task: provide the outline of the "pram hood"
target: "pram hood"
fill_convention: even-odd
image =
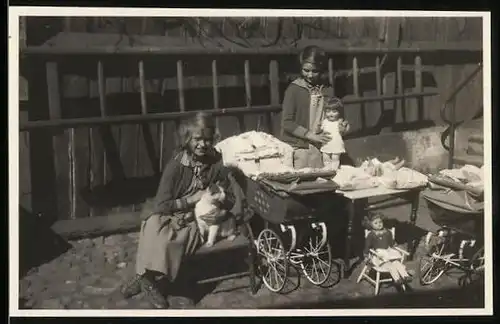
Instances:
[[[472,195],[465,190],[461,190],[441,189],[436,190],[426,189],[422,194],[423,198],[437,205],[446,210],[453,211],[460,213],[471,214],[476,214],[484,212],[484,201],[479,201]]]

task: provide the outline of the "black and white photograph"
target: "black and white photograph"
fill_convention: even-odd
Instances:
[[[490,12],[375,11],[41,7],[10,7],[9,18],[9,149],[10,312],[12,316],[102,316],[170,316],[199,316],[200,309],[210,316],[294,315],[486,315],[493,314],[492,229],[491,95]]]

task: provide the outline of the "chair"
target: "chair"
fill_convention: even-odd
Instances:
[[[392,283],[393,279],[390,275],[388,270],[375,265],[371,261],[374,256],[378,256],[376,251],[370,248],[369,252],[369,256],[365,263],[359,276],[357,280],[357,283],[361,282],[361,280],[365,279],[375,287],[375,295],[378,295],[380,288],[381,283]],[[400,261],[403,263],[405,259],[409,254],[408,252],[398,247],[393,247],[402,254]],[[395,238],[395,228],[390,228],[393,238]],[[370,231],[365,229],[365,238],[367,237]],[[404,291],[406,288],[404,284],[403,283],[402,288]],[[375,272],[375,278],[372,277],[372,272]],[[387,277],[389,278],[382,278],[382,276]]]

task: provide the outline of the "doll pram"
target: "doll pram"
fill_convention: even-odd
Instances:
[[[428,232],[425,241],[428,253],[420,259],[420,284],[427,285],[434,283],[450,268],[459,268],[465,272],[463,284],[471,281],[473,276],[480,273],[484,270],[484,203],[481,197],[474,196],[466,190],[454,190],[450,188],[441,188],[437,190],[428,189],[421,194],[427,204],[430,216],[433,222],[441,228],[436,232]]]

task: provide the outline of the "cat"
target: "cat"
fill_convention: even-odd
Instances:
[[[236,236],[235,231],[236,224],[233,217],[226,218],[226,211],[221,209],[220,205],[226,198],[226,194],[221,186],[217,184],[208,187],[203,194],[199,202],[195,206],[194,212],[197,223],[204,246],[209,247],[213,246],[218,237],[224,237],[230,240],[234,240]],[[213,221],[207,221],[207,218],[213,218]]]

